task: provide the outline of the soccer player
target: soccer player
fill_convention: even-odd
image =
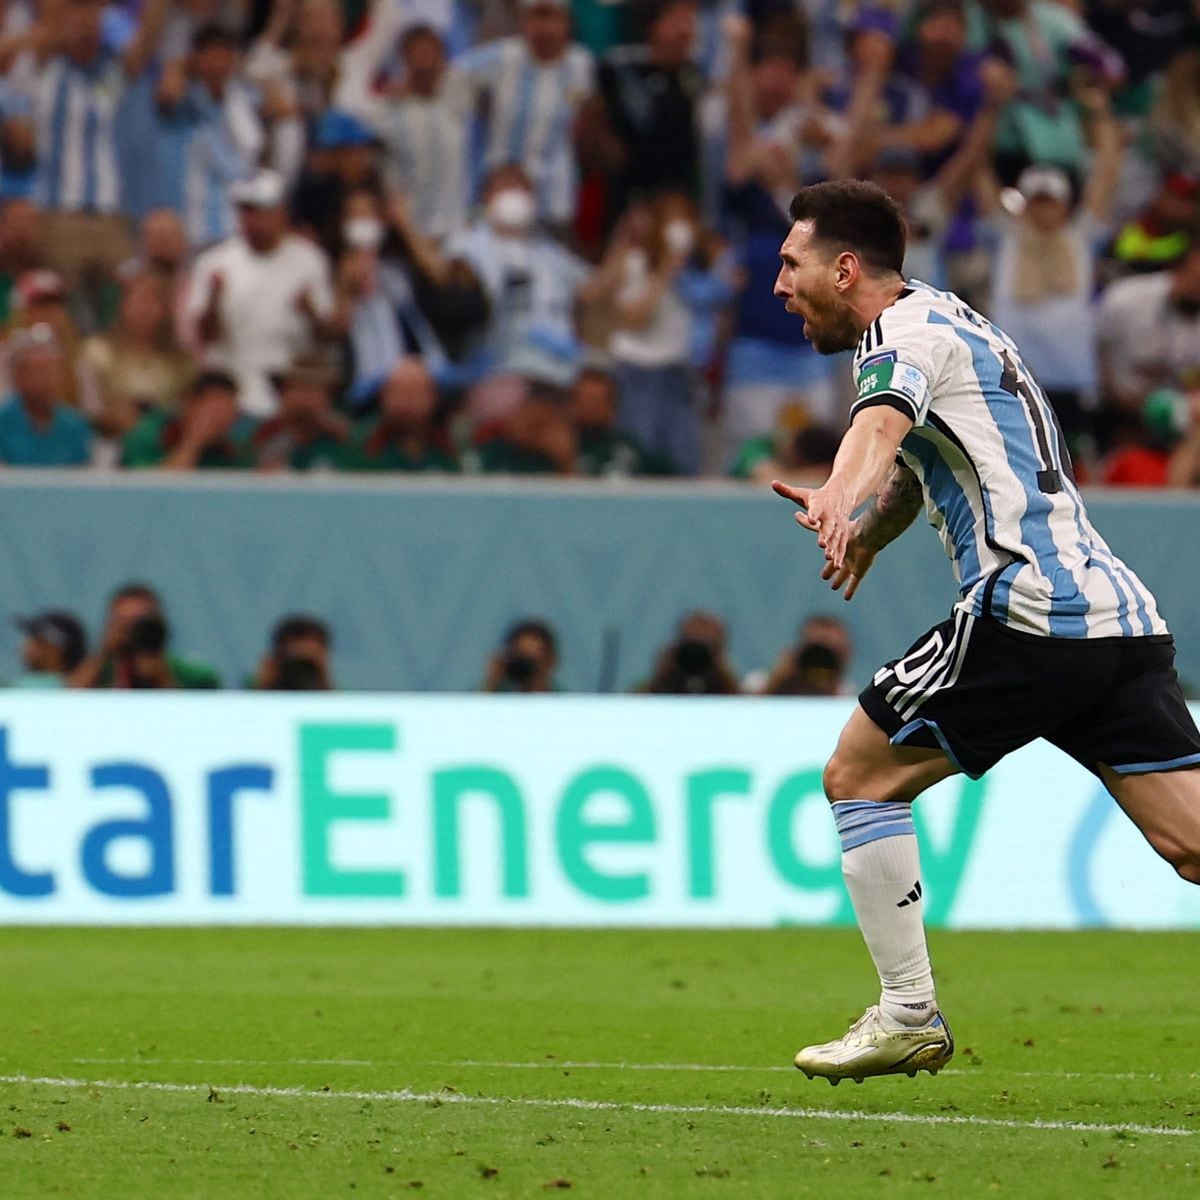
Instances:
[[[1155,849],[1184,879],[1200,884],[1200,737],[1186,707],[1173,666],[1174,643],[1148,589],[1091,527],[1052,409],[1009,337],[953,295],[901,276],[906,231],[898,208],[878,186],[848,179],[804,188],[793,198],[775,293],[804,324],[803,332],[821,354],[856,349],[857,398],[828,479],[819,489],[773,484],[775,492],[799,505],[795,520],[816,535],[826,559],[822,577],[851,600],[878,553],[906,529],[923,506],[953,564],[960,594],[951,618],[923,635],[904,655],[879,669],[843,731],[823,778],[842,844],[844,878],[882,986],[881,998],[839,1039],[801,1049],[794,1062],[807,1076],[840,1079],[941,1069],[953,1057],[954,1039],[937,1003],[924,931],[918,847],[909,806],[924,790],[958,771],[978,778],[1007,753],[1041,736],[1094,772]]]

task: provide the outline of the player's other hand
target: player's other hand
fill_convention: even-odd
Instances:
[[[822,579],[827,580],[834,591],[843,591],[843,598],[847,601],[852,600],[863,578],[874,561],[877,551],[868,548],[857,541],[857,521],[848,542],[842,566],[838,567],[828,560],[822,572]]]

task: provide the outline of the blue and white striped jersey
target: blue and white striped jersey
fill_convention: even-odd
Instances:
[[[961,609],[975,616],[990,615],[1013,628],[1041,635],[1075,638],[1163,635],[1168,631],[1149,590],[1111,550],[1090,524],[1052,408],[1009,337],[955,296],[912,279],[904,293],[864,333],[854,359],[858,395],[850,414],[880,403],[897,408],[915,421],[900,447],[903,460],[923,484],[928,520],[939,534],[959,580]]]
[[[562,224],[574,218],[578,183],[573,137],[575,114],[594,86],[594,60],[584,47],[572,44],[555,63],[538,63],[520,37],[509,37],[474,47],[453,60],[449,84],[458,110],[467,117],[485,97],[487,106],[482,165],[484,172],[505,163],[521,163],[535,186],[539,217]]]
[[[115,142],[118,111],[127,87],[127,76],[118,56],[105,54],[86,69],[62,55],[52,59],[43,68],[35,84],[34,105],[39,136],[37,196],[42,206],[53,211],[79,211],[108,214],[120,211],[121,191]]]

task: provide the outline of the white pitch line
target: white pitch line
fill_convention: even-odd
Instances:
[[[89,1089],[201,1094],[206,1088],[219,1094],[299,1099],[503,1106],[695,1116],[726,1116],[846,1122],[985,1127],[1030,1131],[1054,1131],[1194,1137],[1200,1129],[1123,1124],[1040,1120],[1025,1121],[981,1116],[742,1106],[653,1104],[564,1097],[548,1098],[484,1096],[452,1092],[417,1092],[407,1089],[384,1091],[341,1091],[239,1084],[221,1085],[144,1081],[102,1080],[14,1075],[0,1077],[0,1084],[41,1086],[74,1090]]]
[[[445,1068],[535,1070],[584,1070],[741,1073],[755,1074],[767,1072],[795,1074],[794,1066],[684,1063],[609,1062],[562,1060],[516,1061],[460,1060],[263,1059],[226,1058],[105,1057],[64,1057],[53,1061],[89,1065],[273,1066],[316,1066],[391,1069],[420,1066]],[[996,1071],[1005,1078],[1030,1078],[1136,1080],[1162,1081],[1162,1074],[1150,1072],[1076,1072],[1047,1070],[1043,1071]],[[945,1076],[981,1076],[981,1071],[949,1067],[938,1072]],[[1187,1077],[1195,1077],[1195,1072],[1188,1072]]]

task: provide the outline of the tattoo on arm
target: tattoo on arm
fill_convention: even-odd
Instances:
[[[863,516],[858,538],[860,543],[876,551],[882,549],[907,529],[921,510],[924,502],[921,484],[911,470],[898,463],[877,495],[875,506]]]

